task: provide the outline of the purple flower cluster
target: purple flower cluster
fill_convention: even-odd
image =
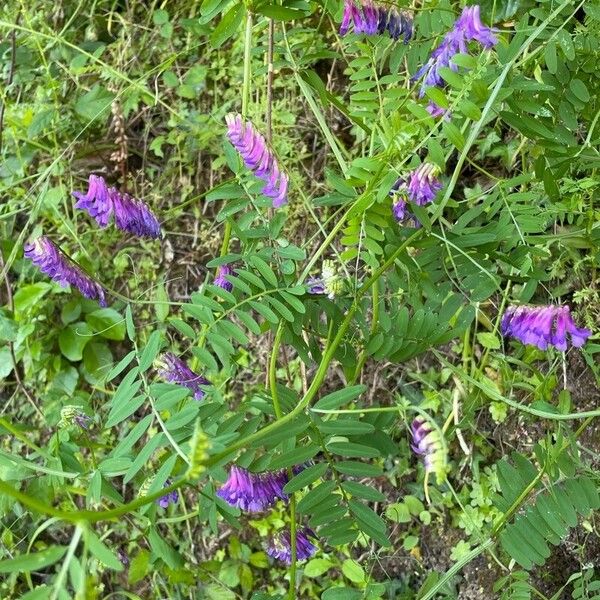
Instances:
[[[284,531],[276,535],[272,542],[272,545],[267,548],[268,555],[289,565],[292,561],[291,542],[290,531]],[[309,536],[313,538],[317,537],[315,533],[310,529],[306,527],[302,527],[296,533],[296,554],[297,560],[305,560],[313,556],[316,551],[316,546],[309,540]]]
[[[193,392],[195,400],[201,400],[205,396],[205,392],[201,386],[211,385],[208,380],[192,371],[186,363],[172,353],[168,352],[162,355],[158,372],[161,377],[168,382],[179,384],[189,389]]]
[[[110,219],[114,214],[115,223],[118,228],[138,236],[144,236],[154,238],[161,238],[160,225],[156,217],[147,205],[143,201],[133,198],[126,193],[121,193],[115,187],[108,188],[106,182],[102,177],[90,174],[87,194],[75,191],[73,195],[77,200],[75,207],[87,211],[97,222],[99,226],[103,228],[107,226]]]
[[[444,87],[445,83],[440,72],[440,68],[449,68],[455,71],[458,70],[458,66],[452,62],[452,58],[459,53],[468,54],[468,42],[477,41],[482,47],[489,49],[497,43],[497,39],[491,29],[482,24],[480,17],[480,9],[478,5],[464,7],[462,14],[455,22],[453,27],[444,37],[440,45],[435,48],[428,60],[415,75],[414,80],[423,77],[419,97],[423,96],[427,87]],[[434,116],[446,115],[446,111],[431,101],[426,109]]]
[[[413,31],[412,19],[406,12],[398,11],[396,7],[383,4],[376,3],[371,0],[359,0],[358,7],[355,0],[344,0],[344,10],[339,32],[342,36],[347,34],[351,24],[355,34],[378,35],[387,31],[394,40],[398,40],[402,34],[405,45],[411,39]]]
[[[436,166],[430,163],[422,163],[420,166],[411,172],[408,178],[408,183],[402,178],[398,179],[392,188],[390,195],[397,198],[393,205],[393,213],[396,220],[401,223],[408,219],[415,227],[420,225],[416,218],[407,208],[407,200],[419,206],[424,206],[432,202],[439,191],[442,187],[442,184],[437,177],[438,170]]]
[[[159,497],[156,502],[159,506],[164,509],[168,508],[169,504],[177,504],[179,497],[178,490],[174,490],[169,492],[163,496]],[[163,487],[167,487],[171,484],[171,480],[167,480]]]
[[[286,469],[256,474],[236,465],[232,465],[226,482],[215,493],[229,504],[249,513],[260,513],[271,507],[279,500],[287,502],[288,496],[283,489],[288,481],[288,473]],[[291,560],[291,544],[289,531],[277,535],[267,550],[268,555],[290,564]],[[317,548],[308,540],[307,535],[316,536],[310,529],[301,528],[296,535],[297,560],[303,560],[313,555]],[[294,466],[292,470],[293,474],[298,474],[307,466],[303,464]]]
[[[278,500],[287,501],[288,497],[283,490],[288,481],[287,472],[282,470],[257,474],[252,473],[241,467],[232,464],[227,482],[217,491],[217,495],[230,504],[248,512],[261,512],[273,505]],[[298,472],[303,468],[297,466]]]
[[[51,240],[44,236],[40,236],[31,243],[27,244],[24,249],[24,255],[34,263],[40,270],[62,286],[70,285],[77,288],[85,298],[96,299],[102,307],[107,306],[104,289],[61,251]]]
[[[287,203],[288,178],[287,174],[280,170],[278,163],[273,153],[269,148],[264,137],[258,132],[250,122],[244,123],[240,115],[227,114],[226,121],[228,129],[227,136],[242,158],[246,167],[251,170],[254,174],[266,183],[261,192],[272,200],[273,207],[278,208]]]
[[[214,280],[214,284],[219,287],[229,292],[231,292],[233,288],[233,284],[225,276],[232,276],[232,268],[228,265],[220,265],[217,271],[217,275]]]
[[[439,433],[424,417],[418,416],[411,423],[410,431],[412,439],[411,448],[416,454],[423,457],[424,461],[425,471],[438,473],[443,472],[445,464],[445,450]]]
[[[573,347],[581,347],[592,333],[589,329],[577,327],[573,320],[568,306],[510,306],[502,317],[501,330],[503,335],[513,337],[528,345],[533,345],[542,350],[546,350],[548,346],[552,346],[561,351],[566,351],[568,346],[567,339],[568,333]]]

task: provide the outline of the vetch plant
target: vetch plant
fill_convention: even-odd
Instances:
[[[599,88],[594,60],[600,32],[596,10],[569,0],[525,6],[340,1],[332,4],[285,2],[203,3],[195,12],[179,2],[159,7],[93,5],[85,15],[86,30],[73,18],[54,29],[26,6],[10,26],[12,43],[2,47],[9,75],[0,117],[7,156],[0,171],[12,196],[0,215],[4,307],[0,307],[0,376],[9,394],[0,423],[0,515],[2,542],[0,597],[67,598],[94,589],[108,596],[218,598],[305,598],[462,597],[483,586],[465,566],[481,554],[508,592],[539,584],[524,571],[544,568],[554,549],[577,527],[591,536],[600,502],[594,458],[600,450],[592,435],[600,410],[579,388],[596,389],[599,379],[594,277],[599,245],[594,182]],[[119,115],[119,173],[102,164],[109,111]],[[98,282],[50,240],[66,238]],[[52,296],[47,277],[82,294]],[[68,194],[73,181],[90,173],[87,191]],[[548,598],[569,584],[567,578],[537,595]],[[142,200],[127,194],[132,179]],[[490,406],[503,416],[491,423]]]

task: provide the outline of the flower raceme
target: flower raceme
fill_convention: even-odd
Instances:
[[[287,482],[287,475],[285,471],[267,472],[257,474],[232,464],[227,482],[217,491],[217,495],[231,505],[248,512],[261,512],[273,505],[278,500],[288,500],[283,488]]]
[[[77,201],[74,207],[86,211],[96,220],[99,226],[103,228],[107,226],[113,214],[117,228],[141,237],[160,238],[161,234],[160,225],[157,218],[145,202],[134,198],[125,193],[121,193],[115,187],[108,188],[106,182],[102,177],[90,174],[87,194],[76,191],[72,193]]]
[[[321,277],[317,277],[313,276],[308,278],[306,282],[308,293],[314,295],[327,295],[329,299],[333,299],[337,295],[343,290],[343,279],[339,274],[335,264],[332,260],[324,260],[322,264],[321,273]]]
[[[541,350],[546,350],[548,346],[552,346],[561,351],[566,351],[568,346],[567,335],[569,335],[571,343],[574,347],[581,347],[591,334],[591,330],[584,328],[579,328],[575,325],[568,306],[513,306],[508,308],[502,318],[501,329],[503,335],[507,337],[513,337],[519,340],[524,344],[535,346]]]
[[[181,385],[191,390],[196,400],[202,400],[206,393],[202,387],[211,384],[208,380],[192,371],[186,363],[172,353],[168,352],[161,356],[159,363],[158,373],[165,381]]]
[[[444,37],[442,41],[433,51],[429,59],[414,76],[415,80],[423,77],[419,97],[423,97],[428,87],[444,87],[445,83],[440,72],[441,68],[449,68],[455,71],[459,68],[451,59],[458,53],[468,54],[468,42],[473,41],[479,43],[483,48],[491,49],[498,41],[492,30],[481,23],[479,5],[465,7],[461,15],[455,22],[453,27]],[[426,109],[434,116],[448,115],[446,111],[431,101]]]
[[[407,188],[407,194],[410,201],[420,206],[423,206],[433,201],[438,191],[442,188],[442,184],[437,178],[438,168],[434,165],[430,163],[422,163],[418,168],[410,173]]]
[[[262,190],[263,194],[272,199],[273,208],[278,208],[287,203],[288,175],[280,169],[277,161],[272,151],[268,146],[265,139],[254,127],[251,122],[243,122],[241,115],[227,114],[226,121],[228,130],[227,137],[243,159],[245,166],[266,183]]]
[[[430,163],[423,163],[408,175],[408,182],[402,178],[398,179],[390,191],[390,195],[397,198],[393,205],[393,212],[394,216],[398,222],[403,222],[408,219],[416,226],[420,225],[415,217],[407,209],[407,200],[419,206],[424,206],[432,202],[443,185],[437,177],[439,170],[436,166]]]
[[[417,416],[413,421],[410,427],[410,431],[412,439],[411,448],[416,454],[423,457],[425,469],[426,473],[435,473],[439,481],[445,476],[446,456],[445,447],[440,432],[436,429],[423,417]]]
[[[107,307],[105,292],[101,285],[84,272],[80,267],[69,258],[48,238],[44,236],[40,236],[31,243],[27,244],[24,249],[24,256],[29,259],[44,273],[63,287],[70,285],[77,288],[85,298],[98,300],[100,306]]]
[[[267,554],[289,565],[292,561],[291,542],[290,531],[285,531],[277,534],[274,538],[271,545],[267,549]],[[313,556],[316,551],[316,547],[309,539],[309,537],[316,538],[316,534],[310,529],[306,527],[300,527],[296,533],[296,554],[297,560],[305,560]]]
[[[396,7],[377,3],[370,0],[360,1],[358,7],[355,0],[344,0],[344,10],[339,32],[343,36],[347,34],[351,24],[355,34],[378,35],[387,31],[394,40],[398,40],[402,34],[405,45],[411,39],[413,31],[412,18],[406,12],[398,11]]]
[[[217,491],[217,495],[230,504],[248,512],[261,512],[273,505],[279,500],[288,501],[288,496],[283,489],[288,482],[288,474],[286,469],[275,471],[267,471],[259,474],[250,472],[243,468],[232,464],[226,483]],[[292,473],[297,476],[307,465],[303,464],[292,467]]]

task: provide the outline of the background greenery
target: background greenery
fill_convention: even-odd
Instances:
[[[461,57],[461,72],[443,74],[449,86],[428,92],[435,101],[452,109],[452,120],[433,121],[410,79],[462,9],[462,2],[400,2],[414,14],[415,37],[407,46],[383,36],[337,36],[342,3],[293,0],[245,5],[225,0],[157,2],[11,0],[0,8],[2,160],[0,164],[1,289],[0,294],[0,598],[296,598],[595,598],[600,587],[598,380],[598,340],[562,355],[502,340],[497,327],[508,302],[569,303],[579,323],[597,331],[599,316],[599,133],[600,6],[595,2],[515,1],[482,3],[483,20],[499,29],[500,42],[493,51]],[[290,206],[273,214],[225,139],[224,114],[240,111],[243,91],[249,91],[248,116],[264,132],[271,114],[273,147],[291,178]],[[99,173],[151,205],[166,232],[163,242],[146,241],[99,228],[73,206],[70,191],[85,189],[89,172]],[[283,468],[312,459],[317,467],[293,481],[293,502],[257,519],[240,514],[213,495],[233,459],[255,470]],[[117,295],[106,310],[52,283],[22,257],[23,242],[46,233]],[[390,187],[424,159],[440,167],[444,188],[416,231],[399,227],[391,215]],[[423,465],[410,453],[408,427],[418,409],[442,427],[448,454],[448,474],[429,479],[426,502]],[[316,556],[293,572],[267,558],[264,544],[291,520],[312,525],[320,540]],[[206,400],[196,404],[181,388],[158,382],[152,364],[159,352],[171,349],[214,383]],[[340,280],[336,299],[309,296],[302,284],[308,274],[318,274],[324,259],[333,261]],[[239,272],[232,295],[210,285],[216,265],[233,259]],[[180,501],[166,512],[150,501],[169,477],[179,486]],[[61,409],[74,404],[94,419],[88,432],[61,421]],[[272,99],[267,87],[268,21],[274,21]],[[220,259],[225,222],[232,232],[230,247]],[[246,50],[251,74],[243,76]],[[138,493],[151,482],[149,496]]]

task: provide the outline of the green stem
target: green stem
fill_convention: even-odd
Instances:
[[[282,414],[277,387],[276,371],[277,361],[283,330],[283,322],[280,322],[274,338],[269,367],[269,383],[275,414],[278,423],[282,419]],[[297,533],[296,516],[295,512],[296,504],[295,494],[291,492],[289,501],[290,513],[290,534],[291,562],[289,574],[289,596],[290,600],[294,600],[296,587],[297,564],[297,550],[296,545]],[[288,480],[293,476],[291,468],[288,468]]]
[[[300,76],[298,72],[298,68],[296,63],[287,38],[287,33],[284,26],[283,35],[287,49],[288,59],[292,65],[294,76],[298,85],[317,121],[338,163],[343,174],[345,175],[347,171],[347,165],[343,156],[336,138],[331,131],[322,112],[316,102],[310,88]]]
[[[373,285],[372,298],[372,318],[370,332],[370,338],[374,335],[377,329],[379,313],[379,288],[377,284]],[[363,348],[351,381],[348,385],[355,383],[358,379],[367,359],[366,347]]]
[[[429,600],[435,597],[438,591],[460,571],[463,567],[485,551],[493,546],[495,542],[490,538],[483,543],[475,548],[456,562],[437,582],[433,587],[428,590],[425,595],[421,596],[418,600]]]
[[[289,574],[289,590],[288,594],[289,600],[295,600],[297,567],[297,546],[296,542],[297,538],[296,507],[296,500],[295,495],[293,492],[290,496],[289,506],[290,510],[290,535],[291,557],[291,562]]]
[[[243,82],[242,87],[242,96],[241,115],[243,121],[247,117],[250,95],[251,73],[252,30],[253,24],[253,14],[248,10],[246,14],[246,24],[244,42]],[[227,218],[225,222],[222,245],[220,251],[220,256],[224,256],[228,253],[232,230],[231,218]]]
[[[253,23],[253,16],[251,12],[247,10],[244,44],[243,82],[242,91],[242,96],[241,115],[243,120],[245,120],[247,116],[250,96],[251,72],[252,31]]]

